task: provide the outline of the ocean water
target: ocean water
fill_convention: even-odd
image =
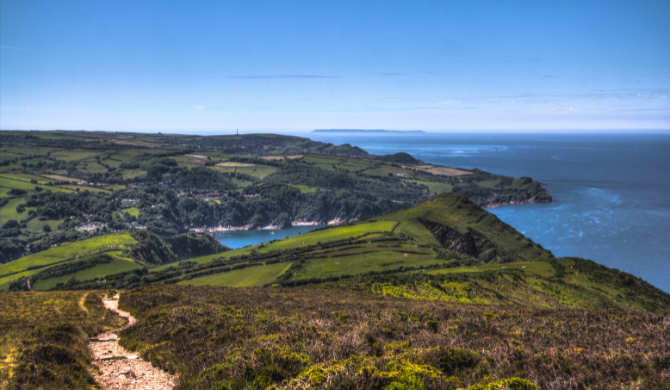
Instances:
[[[489,172],[517,177],[528,176],[545,184],[555,202],[547,204],[529,204],[501,207],[488,210],[559,257],[572,256],[590,259],[607,266],[631,273],[670,293],[670,135],[588,135],[466,134],[382,134],[372,135],[344,133],[305,133],[296,135],[306,136],[314,140],[338,144],[349,143],[375,154],[386,154],[404,151],[426,162],[454,167],[479,168]]]

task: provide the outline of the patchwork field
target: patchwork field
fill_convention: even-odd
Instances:
[[[58,277],[51,278],[43,280],[41,279],[31,286],[34,291],[42,291],[52,289],[59,283],[66,283],[73,278],[79,280],[95,279],[100,277],[100,275],[107,275],[122,272],[127,272],[136,269],[142,269],[141,265],[129,259],[125,259],[121,257],[121,252],[108,252],[106,253],[114,258],[111,263],[97,265],[93,267],[70,274]]]
[[[86,240],[80,241],[73,243],[64,243],[57,247],[24,257],[6,264],[0,265],[0,275],[6,275],[11,273],[23,271],[29,268],[43,266],[65,261],[80,259],[91,254],[119,250],[138,242],[127,233],[123,232],[99,236]],[[4,283],[6,278],[0,278],[0,284]]]
[[[417,170],[427,172],[435,175],[450,176],[455,176],[468,175],[472,174],[472,172],[450,168],[444,167],[438,167],[431,165],[418,165],[414,166],[404,166],[402,167],[412,170]]]
[[[229,272],[210,275],[181,282],[178,284],[199,286],[203,285],[235,287],[261,287],[266,284],[270,283],[289,269],[292,263],[278,263],[246,268],[239,270]]]

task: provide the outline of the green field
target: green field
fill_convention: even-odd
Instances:
[[[132,216],[138,217],[139,215],[139,209],[136,207],[132,207],[123,209],[121,210],[123,211],[121,212],[130,214]]]
[[[362,253],[354,255],[319,259],[312,260],[301,269],[296,276],[296,279],[307,279],[366,273],[371,271],[375,271],[379,272],[403,267],[410,267],[428,266],[441,263],[443,262],[439,260],[435,260],[432,254],[421,255],[419,254],[407,253],[407,257],[404,252],[386,251],[382,250],[369,253]]]
[[[141,178],[146,176],[146,172],[139,169],[135,169],[133,170],[123,170],[123,178],[126,179],[136,179]]]
[[[305,185],[301,185],[289,184],[289,186],[299,189],[301,193],[314,193],[319,188],[307,186]]]
[[[326,229],[307,233],[303,235],[289,237],[285,239],[269,244],[260,250],[260,252],[266,252],[270,250],[282,250],[309,245],[315,245],[320,242],[324,242],[340,240],[359,236],[370,233],[379,232],[388,232],[392,230],[396,223],[395,221],[380,221],[378,222],[369,222]]]
[[[112,168],[119,168],[119,166],[124,162],[119,160],[110,158],[106,158],[106,159],[101,160],[101,162],[111,167]]]
[[[48,225],[51,229],[53,231],[57,230],[58,226],[65,221],[63,220],[52,220],[42,221],[37,218],[32,218],[27,224],[27,230],[30,232],[38,233],[43,231],[43,227]]]
[[[81,192],[87,191],[92,192],[103,193],[107,193],[111,192],[107,190],[99,187],[80,186],[74,185],[60,185],[55,188],[59,188],[66,189],[75,191],[79,190]]]
[[[405,182],[412,183],[420,184],[428,186],[431,194],[434,195],[440,194],[452,191],[453,187],[452,185],[440,182],[421,181],[417,180],[404,180]]]
[[[242,166],[238,167],[230,166],[209,166],[208,168],[224,173],[230,173],[234,172],[246,174],[257,178],[262,179],[271,174],[275,172],[277,168],[273,166],[261,165],[255,165],[253,166]]]
[[[39,184],[43,185],[49,182],[51,182],[54,180],[40,176],[25,173],[17,172],[5,173],[0,174],[0,181],[6,178],[23,181],[29,182],[32,180],[34,180]]]
[[[320,168],[328,170],[334,170],[333,165],[338,165],[341,161],[341,159],[335,156],[314,154],[307,154],[301,160],[310,163],[314,163]]]
[[[20,220],[28,217],[28,211],[36,209],[33,207],[26,207],[22,213],[18,213],[16,210],[17,206],[25,203],[24,198],[15,198],[10,200],[7,204],[0,209],[0,226],[10,220],[20,221]]]
[[[30,267],[40,266],[44,266],[63,261],[79,259],[92,254],[122,249],[138,242],[127,233],[123,232],[99,236],[85,240],[72,243],[64,243],[57,247],[48,249],[44,251],[18,259],[0,266],[0,275],[4,275],[25,270]],[[6,283],[7,276],[6,278],[0,278],[0,284]]]
[[[141,265],[129,259],[120,258],[121,252],[108,252],[107,254],[114,258],[111,263],[97,265],[93,267],[70,274],[58,277],[38,280],[32,287],[32,289],[37,291],[48,290],[54,287],[59,283],[65,283],[73,277],[78,280],[84,280],[100,278],[101,276],[130,271],[130,270],[142,268]]]
[[[77,164],[77,169],[91,174],[108,172],[107,168],[101,165],[94,159],[89,159],[81,161]]]
[[[369,175],[377,176],[381,176],[385,177],[389,175],[389,173],[395,176],[399,174],[405,175],[407,177],[413,176],[413,172],[409,170],[394,166],[385,164],[384,165],[363,171],[364,174]]]
[[[100,152],[76,151],[69,150],[67,151],[59,151],[51,153],[51,157],[68,162],[77,161],[88,159],[96,156],[101,154]]]
[[[9,175],[14,175],[11,173],[3,173],[0,177],[0,186],[3,190],[16,189],[21,189],[31,191],[35,191],[35,186],[39,186],[46,190],[50,190],[53,192],[63,192],[70,193],[74,191],[62,188],[55,186],[49,186],[30,183],[30,181],[19,180],[12,178],[6,176]]]
[[[244,268],[245,269],[231,271],[229,272],[210,275],[181,282],[179,284],[193,285],[197,286],[204,285],[234,287],[259,287],[271,282],[286,271],[290,267],[291,263],[277,263],[274,264]]]

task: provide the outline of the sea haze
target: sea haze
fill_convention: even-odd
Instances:
[[[556,202],[548,204],[530,204],[500,207],[488,210],[559,257],[572,256],[590,259],[607,266],[631,273],[670,293],[670,134],[643,135],[473,134],[444,134],[428,133],[375,135],[350,133],[318,132],[307,135],[312,139],[336,144],[349,143],[375,154],[406,152],[426,162],[456,167],[477,168],[494,173],[518,177],[527,176],[544,183]]]

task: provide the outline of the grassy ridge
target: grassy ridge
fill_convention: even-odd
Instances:
[[[395,221],[381,221],[355,224],[329,229],[320,230],[307,233],[303,235],[288,237],[285,239],[272,243],[266,245],[261,248],[259,252],[266,252],[272,250],[285,250],[305,246],[314,245],[320,242],[325,242],[351,238],[370,233],[381,232],[387,232],[392,230],[396,223]]]
[[[237,287],[261,287],[270,283],[280,276],[290,268],[291,263],[277,263],[256,267],[246,268],[236,271],[215,274],[181,282],[179,284],[200,286],[203,285],[220,286]]]
[[[513,228],[500,220],[493,214],[486,212],[463,196],[446,193],[434,197],[414,207],[386,215],[383,217],[400,221],[394,232],[401,233],[414,238],[419,242],[425,244],[440,244],[422,224],[419,220],[422,219],[441,224],[456,230],[462,234],[468,234],[472,229],[482,234],[497,247],[498,255],[492,262],[529,261],[553,257],[551,253],[521,234]]]

